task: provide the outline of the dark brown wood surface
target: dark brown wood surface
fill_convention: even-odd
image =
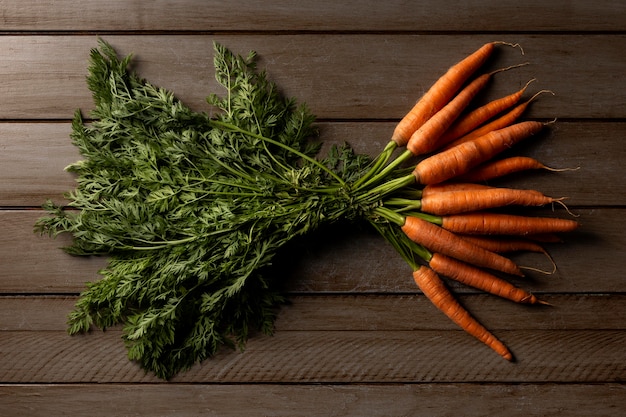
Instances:
[[[0,2],[0,320],[0,416],[389,416],[516,415],[622,416],[626,411],[626,284],[624,280],[626,241],[626,77],[626,4],[621,1],[361,1],[296,2],[284,0],[228,2],[189,0],[152,2],[133,0],[89,1],[11,0]],[[62,169],[80,157],[69,139],[71,117],[78,107],[87,113],[93,104],[85,83],[88,55],[101,36],[124,54],[134,53],[137,71],[156,84],[172,90],[196,110],[205,109],[204,96],[218,91],[212,72],[212,41],[218,41],[240,53],[257,50],[262,65],[287,94],[307,103],[317,116],[324,145],[348,141],[359,152],[375,154],[388,140],[395,123],[446,68],[487,40],[520,43],[525,51],[505,50],[490,63],[494,68],[528,61],[528,65],[497,75],[482,101],[511,92],[535,78],[530,90],[550,89],[530,107],[525,117],[555,122],[546,132],[516,148],[516,152],[536,157],[554,168],[579,168],[564,172],[538,172],[506,179],[504,184],[538,189],[552,195],[568,197],[567,204],[583,225],[562,243],[546,245],[559,269],[552,276],[530,271],[528,277],[514,281],[553,304],[536,308],[517,305],[452,284],[462,303],[513,350],[518,362],[508,363],[461,331],[432,306],[415,287],[405,264],[381,239],[367,229],[322,230],[294,244],[278,269],[291,303],[280,311],[274,336],[253,336],[244,352],[226,351],[165,383],[127,361],[119,327],[78,337],[67,337],[65,320],[86,281],[95,280],[107,259],[70,257],[59,250],[70,238],[62,236],[54,240],[33,234],[33,223],[42,213],[38,207],[48,198],[62,203],[63,193],[73,187],[73,177]],[[515,255],[520,263],[550,270],[552,264],[544,255]],[[567,215],[560,207],[540,209],[547,215]]]

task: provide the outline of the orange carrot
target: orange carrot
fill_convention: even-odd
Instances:
[[[467,241],[462,239],[453,233],[441,227],[422,219],[411,216],[406,216],[404,225],[400,229],[413,241],[423,246],[427,249],[434,253],[440,253],[466,262],[481,267],[489,268],[495,270],[519,276],[523,276],[522,272],[514,262],[507,258],[484,249]]]
[[[497,253],[522,252],[524,251],[544,254],[553,265],[553,269],[552,273],[556,272],[557,266],[550,254],[540,245],[536,242],[528,239],[519,239],[507,237],[494,236],[496,237],[477,235],[460,235],[460,237],[470,242],[487,250]],[[521,267],[519,268],[541,271],[535,268]]]
[[[542,90],[526,101],[518,105],[508,112],[496,119],[479,127],[463,136],[455,140],[444,147],[443,150],[449,149],[459,144],[475,139],[492,131],[504,128],[516,122],[518,118],[522,115],[534,99],[540,94],[549,91],[547,90]]]
[[[437,80],[398,124],[393,133],[391,140],[395,142],[398,146],[405,146],[412,134],[427,120],[449,102],[466,81],[482,66],[493,52],[496,44],[492,42],[484,45],[476,51],[448,69],[446,73]]]
[[[479,184],[468,182],[443,182],[445,183],[430,184],[423,187],[421,194],[422,198],[433,195],[451,191],[468,190],[478,190],[489,189],[494,188],[483,184]]]
[[[422,266],[413,272],[414,281],[427,298],[440,310],[448,317],[466,332],[485,344],[509,361],[513,361],[513,356],[506,346],[474,318],[467,310],[463,308],[436,273],[430,267]]]
[[[474,98],[487,84],[495,73],[508,70],[517,66],[512,66],[481,75],[473,80],[466,86],[452,99],[420,126],[411,136],[407,144],[407,149],[414,155],[419,155],[428,153],[449,142],[453,138],[442,138],[444,134],[461,114]]]
[[[448,130],[440,137],[440,144],[446,144],[461,137],[475,129],[485,122],[493,117],[518,103],[529,85],[534,79],[528,82],[524,87],[516,92],[501,98],[492,101],[458,118]]]
[[[531,240],[497,236],[492,237],[477,235],[460,235],[460,237],[471,242],[472,243],[485,249],[497,253],[502,253],[524,251],[547,254],[546,250],[536,242]]]
[[[541,206],[562,200],[546,196],[539,192],[534,190],[528,190],[505,188],[489,188],[487,189],[463,190],[451,191],[433,194],[422,197],[421,202],[421,210],[429,214],[442,215],[463,213],[512,205],[529,206]]]
[[[481,165],[461,176],[457,177],[458,180],[467,181],[485,181],[497,178],[514,173],[534,169],[544,169],[552,171],[562,171],[569,170],[572,168],[559,169],[551,168],[546,166],[537,160],[533,158],[522,156],[516,156],[486,163]]]
[[[533,295],[525,290],[517,287],[505,280],[485,271],[449,257],[439,254],[434,254],[429,262],[430,267],[437,273],[461,283],[497,296],[519,303],[535,304],[540,301]]]
[[[494,234],[517,235],[533,235],[551,233],[567,232],[575,230],[580,224],[576,221],[568,219],[540,217],[529,217],[509,214],[482,212],[470,213],[443,216],[441,222],[443,228],[454,233],[467,234]]]
[[[523,121],[499,130],[493,131],[483,136],[438,153],[423,160],[417,164],[413,172],[417,182],[425,185],[439,183],[464,174],[477,165],[488,160],[522,140],[537,133],[543,128],[544,124],[536,121]]]

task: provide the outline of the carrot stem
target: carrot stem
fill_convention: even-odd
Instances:
[[[369,186],[373,185],[380,181],[384,179],[395,169],[401,164],[413,156],[413,152],[406,150],[397,157],[386,166],[379,172],[377,173],[366,182],[362,184],[357,188],[365,188]]]

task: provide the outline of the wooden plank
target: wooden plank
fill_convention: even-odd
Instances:
[[[525,2],[523,7],[513,0],[483,1],[478,5],[447,0],[427,1],[416,3],[391,0],[385,2],[367,1],[339,1],[321,0],[314,3],[283,0],[260,1],[252,0],[238,2],[236,8],[224,2],[195,0],[163,1],[156,7],[137,0],[110,0],[106,2],[84,1],[79,8],[70,0],[11,0],[3,2],[3,13],[0,22],[2,30],[57,31],[277,31],[502,31],[600,31],[623,30],[626,13],[623,3],[616,1],[559,1],[545,2],[534,0]]]
[[[63,252],[61,248],[71,243],[71,236],[60,235],[55,239],[35,234],[33,230],[34,222],[44,212],[27,210],[29,211],[0,211],[0,221],[3,226],[0,236],[0,270],[0,279],[3,283],[3,292],[14,293],[75,293],[81,291],[87,281],[99,279],[98,271],[106,265],[106,259],[101,257],[74,257]]]
[[[538,79],[533,89],[552,89],[558,95],[537,101],[529,113],[529,117],[552,118],[622,118],[626,116],[624,107],[614,104],[626,102],[626,80],[610,74],[620,74],[626,63],[622,48],[626,35],[471,35],[347,35],[343,34],[311,35],[187,35],[105,36],[123,54],[136,53],[136,70],[153,83],[176,92],[183,101],[198,110],[206,109],[205,98],[210,92],[218,92],[211,67],[211,41],[218,41],[241,54],[255,49],[261,55],[259,66],[265,68],[286,94],[308,103],[314,113],[323,118],[352,119],[400,119],[427,87],[451,65],[487,41],[498,40],[522,43],[527,54],[522,58],[517,50],[505,49],[496,56],[491,67],[500,67],[527,61],[533,64],[497,75],[490,91],[495,95],[507,94],[527,83],[533,77]],[[96,44],[96,36],[2,36],[0,40],[0,55],[7,57],[0,66],[0,95],[6,98],[0,103],[0,118],[17,119],[69,119],[77,107],[88,111],[93,105],[84,81],[89,52]]]
[[[543,134],[517,146],[512,153],[535,157],[547,165],[557,168],[581,168],[576,171],[549,173],[544,171],[519,174],[491,183],[498,185],[537,189],[549,195],[570,197],[566,202],[570,206],[626,205],[626,187],[621,170],[621,161],[626,160],[626,144],[623,139],[626,134],[626,123],[614,122],[565,122],[558,122]],[[69,136],[71,129],[70,123],[0,123],[0,179],[0,206],[39,206],[49,197],[61,205],[64,201],[61,195],[75,187],[74,176],[64,171],[64,167],[80,158],[78,151],[71,143]],[[396,123],[390,122],[320,122],[320,138],[326,145],[349,142],[356,151],[374,156],[384,148]]]
[[[391,247],[372,231],[351,227],[333,226],[293,242],[276,261],[276,273],[287,285],[286,290],[294,292],[415,292],[409,269]],[[546,245],[559,268],[552,277],[528,271],[527,278],[515,278],[514,282],[536,292],[623,292],[624,251],[626,247],[626,237],[623,232],[626,218],[623,208],[591,208],[575,210],[580,214],[581,228],[565,237],[566,243]],[[4,225],[0,239],[0,293],[75,293],[83,290],[85,281],[98,279],[97,271],[105,266],[106,259],[97,257],[89,258],[70,257],[57,248],[69,243],[69,236],[59,236],[56,240],[34,234],[31,227],[42,212],[34,210],[0,210],[0,224]],[[552,265],[542,254],[533,254],[514,257],[520,264],[550,270]]]
[[[80,159],[79,151],[71,144],[69,136],[72,126],[68,123],[0,123],[0,130],[0,179],[0,206],[41,206],[47,199],[51,199],[58,204],[64,203],[63,194],[75,187],[74,176],[64,171],[64,167]]]
[[[369,294],[365,295],[295,295],[289,295],[289,305],[281,307],[276,323],[276,331],[371,331],[386,330],[403,331],[426,330],[456,330],[456,325],[435,310],[429,301],[420,295]],[[552,307],[519,305],[484,294],[463,294],[458,299],[490,330],[587,330],[592,329],[615,330],[626,329],[626,294],[553,294],[541,295],[541,299],[551,303]],[[0,298],[0,331],[63,331],[67,329],[66,320],[67,314],[72,310],[77,298],[65,296],[5,296]]]
[[[501,359],[491,350],[461,331],[425,331],[283,331],[271,336],[256,336],[249,340],[245,352],[225,351],[171,379],[177,383],[438,383],[444,382],[521,383],[556,382],[601,383],[623,381],[626,377],[626,333],[622,330],[503,330],[495,333],[510,347],[517,359],[515,364]],[[148,374],[127,359],[120,332],[110,331],[70,338],[62,331],[0,331],[0,381],[4,383],[115,383],[160,382],[154,375]]]
[[[211,385],[143,384],[29,385],[0,385],[0,402],[5,413],[14,417],[45,417],[68,414],[106,417],[122,414],[126,416],[163,416],[218,415],[224,417],[240,417],[244,407],[246,416],[305,417],[316,415],[332,417],[420,416],[425,415],[434,417],[456,415],[468,416],[505,415],[512,417],[543,417],[547,415],[566,415],[571,417],[606,416],[622,416],[626,403],[625,386],[618,383],[596,384],[472,384],[312,385],[253,384],[234,385],[226,384]]]

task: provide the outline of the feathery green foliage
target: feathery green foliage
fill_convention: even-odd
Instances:
[[[254,56],[238,57],[219,44],[214,44],[216,77],[226,91],[225,96],[209,95],[208,102],[220,110],[213,118],[189,109],[172,94],[145,81],[129,69],[131,56],[119,59],[110,45],[100,40],[99,49],[92,50],[87,82],[96,105],[87,124],[79,111],[75,115],[71,137],[84,159],[66,167],[77,176],[77,188],[66,195],[70,203],[65,209],[46,203],[50,216],[39,219],[36,230],[53,235],[67,231],[75,237],[66,251],[75,255],[107,254],[111,259],[100,280],[88,284],[69,317],[69,333],[87,332],[92,326],[105,328],[122,323],[129,357],[164,379],[214,354],[221,345],[243,346],[253,328],[271,333],[277,306],[284,300],[274,285],[269,267],[278,250],[290,240],[329,222],[358,218],[372,203],[357,203],[345,186],[360,176],[370,159],[356,154],[347,146],[333,148],[325,159],[315,159],[320,147],[309,140],[315,133],[314,118],[306,107],[281,96],[273,83],[255,67]]]

